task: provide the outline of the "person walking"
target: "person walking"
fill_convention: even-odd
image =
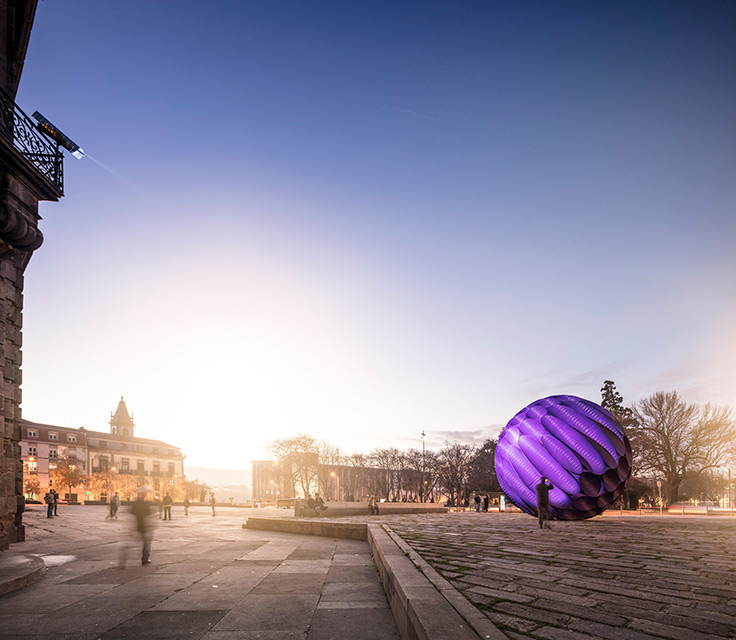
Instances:
[[[189,515],[188,510],[189,510],[190,502],[188,498],[185,498],[183,504],[185,513],[185,517]]]
[[[215,506],[216,508],[216,503],[215,494],[211,492],[210,499],[210,504],[212,511],[212,516],[215,517],[216,513]]]
[[[488,494],[485,494],[482,499],[482,510],[487,513],[488,511],[490,499]]]
[[[111,499],[110,504],[109,519],[118,519],[116,515],[119,509],[120,501],[119,493],[116,491],[114,496]]]
[[[50,490],[53,495],[54,502],[53,503],[53,514],[54,516],[58,516],[57,510],[58,508],[59,496],[58,492],[54,489]]]
[[[172,500],[171,496],[167,493],[163,499],[163,520],[171,520],[171,510]]]
[[[142,551],[141,562],[143,566],[151,563],[150,555],[151,553],[152,533],[151,526],[148,520],[151,510],[149,503],[145,501],[143,493],[139,493],[136,499],[131,506],[131,511],[136,521],[136,528],[142,542]]]
[[[54,497],[52,491],[53,490],[48,490],[44,497],[44,501],[47,506],[47,518],[53,518],[54,501]]]
[[[481,500],[480,495],[476,493],[474,497],[475,510],[476,512],[480,512]]]
[[[536,486],[537,503],[539,523],[539,528],[551,528],[550,525],[545,523],[545,519],[550,520],[551,519],[549,499],[549,491],[555,488],[553,485],[547,481],[546,477],[542,476],[539,483]]]

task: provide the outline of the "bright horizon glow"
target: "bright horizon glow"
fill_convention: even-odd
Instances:
[[[267,456],[266,443],[301,431],[339,446],[347,454],[381,446],[416,447],[440,448],[445,439],[479,443],[497,435],[519,408],[545,396],[570,393],[599,403],[602,381],[612,378],[628,404],[659,390],[676,389],[688,401],[736,405],[736,238],[733,105],[736,101],[736,8],[725,4],[507,5],[426,3],[422,7],[379,2],[364,6],[246,5],[237,2],[104,4],[83,0],[73,3],[39,3],[17,102],[27,111],[40,108],[94,155],[93,162],[67,163],[63,201],[41,204],[43,244],[32,259],[25,275],[23,416],[30,421],[105,431],[121,394],[135,417],[137,435],[181,446],[187,465],[236,469]],[[72,26],[88,35],[71,48],[65,38]]]

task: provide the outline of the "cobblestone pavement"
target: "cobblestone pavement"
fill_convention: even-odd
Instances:
[[[122,507],[119,520],[106,520],[104,506],[60,506],[58,518],[46,519],[45,508],[35,507],[24,516],[28,541],[10,548],[21,553],[42,555],[49,569],[38,582],[0,597],[0,639],[5,640],[187,639],[226,640],[328,640],[348,637],[352,640],[399,640],[399,634],[366,542],[341,540],[242,529],[247,510],[222,508],[214,519],[209,508],[192,508],[188,518],[175,506],[172,522],[156,519],[151,565],[141,566],[141,546],[132,530],[132,517]]]
[[[395,516],[384,521],[510,638],[534,638],[556,640],[588,640],[593,637],[617,640],[671,639],[676,640],[713,640],[719,638],[736,638],[736,520],[729,517],[667,516],[604,516],[581,522],[553,522],[550,529],[539,529],[536,519],[520,514],[462,513],[420,516]]]

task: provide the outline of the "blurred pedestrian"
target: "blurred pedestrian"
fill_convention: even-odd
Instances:
[[[120,500],[119,493],[116,491],[114,496],[111,499],[110,503],[109,518],[112,519],[118,519],[116,515],[120,504]]]
[[[58,508],[59,496],[58,492],[54,489],[50,490],[53,495],[54,500],[53,505],[53,514],[54,516],[58,516],[57,510]]]
[[[185,498],[184,500],[183,507],[184,505],[185,516],[187,516],[189,515],[188,510],[189,510],[190,502],[188,498]]]
[[[152,538],[152,528],[148,520],[151,513],[151,508],[148,502],[145,501],[143,493],[139,493],[136,499],[131,506],[131,511],[136,521],[136,528],[142,543],[142,549],[141,564],[146,565],[152,563],[150,558]]]
[[[216,514],[215,510],[216,504],[215,494],[211,492],[210,499],[210,504],[212,511],[212,515],[214,518]]]
[[[480,512],[481,499],[479,494],[476,493],[473,499],[474,500],[475,510],[476,512]]]

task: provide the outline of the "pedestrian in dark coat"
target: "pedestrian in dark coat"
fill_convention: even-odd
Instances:
[[[549,497],[549,491],[555,488],[544,476],[542,476],[539,483],[535,487],[536,491],[539,525],[540,528],[550,528],[549,524],[545,524],[545,520],[551,520]]]
[[[167,493],[163,499],[163,520],[171,520],[171,510],[172,500],[171,496]]]
[[[136,528],[140,536],[142,543],[142,555],[141,559],[143,566],[151,563],[150,559],[152,536],[152,529],[148,520],[151,510],[149,503],[145,501],[143,494],[141,492],[131,506],[131,511],[136,521]]]
[[[54,498],[53,494],[50,489],[44,496],[44,501],[47,506],[47,518],[52,518],[53,516],[54,502]]]

